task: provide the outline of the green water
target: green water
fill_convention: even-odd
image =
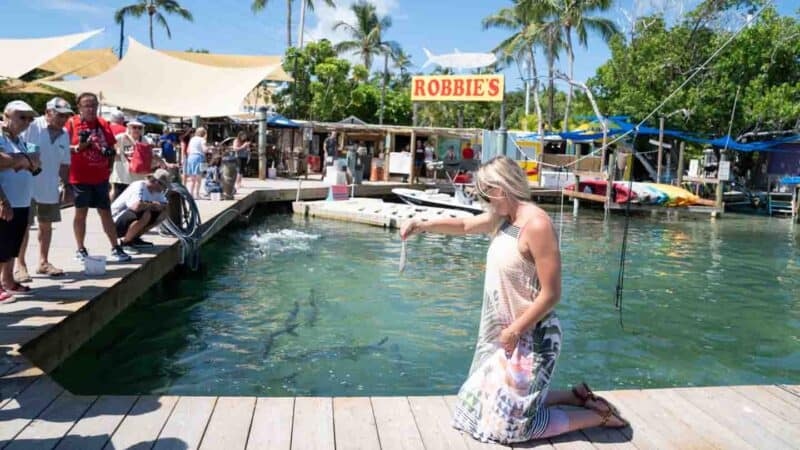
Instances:
[[[53,375],[71,391],[80,394],[285,395],[398,395],[453,394],[467,373],[478,328],[486,238],[426,235],[410,240],[406,273],[398,273],[400,242],[396,233],[373,227],[273,214],[244,229],[226,231],[203,249],[204,274],[189,278],[171,277],[158,284],[69,359]],[[578,220],[566,215],[563,231],[563,298],[558,309],[564,331],[564,343],[554,382],[561,387],[584,379],[597,388],[655,387],[799,382],[800,366],[800,228],[784,220],[729,216],[720,221],[671,222],[664,219],[635,218],[631,224],[623,310],[624,330],[613,304],[623,224],[622,216],[604,223],[602,216],[586,211]]]

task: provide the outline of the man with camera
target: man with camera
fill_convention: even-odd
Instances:
[[[89,208],[96,209],[101,220],[104,231],[112,247],[110,259],[121,263],[132,259],[117,242],[115,225],[110,211],[110,187],[109,182],[111,164],[115,155],[114,148],[116,141],[108,123],[97,115],[99,103],[96,94],[86,92],[78,94],[76,98],[79,114],[73,116],[66,122],[66,128],[70,138],[71,160],[69,178],[75,197],[75,216],[73,222],[74,233],[77,245],[76,259],[82,260],[89,254],[84,244],[86,229],[86,220]]]
[[[73,114],[70,104],[62,98],[54,97],[46,105],[46,110],[44,115],[35,119],[22,136],[29,146],[34,145],[39,149],[42,171],[36,178],[33,188],[33,199],[30,210],[29,225],[36,219],[38,223],[39,263],[36,273],[51,276],[61,276],[64,272],[49,262],[49,249],[51,244],[53,224],[61,221],[60,209],[62,200],[58,185],[62,184],[67,191],[70,160],[69,138],[63,128],[66,122]],[[25,283],[31,281],[25,257],[29,233],[26,233],[18,256],[14,277],[17,282]]]
[[[38,153],[20,137],[34,119],[35,112],[27,103],[18,100],[7,103],[4,110],[4,121],[0,138],[0,304],[14,301],[13,294],[28,292],[30,288],[15,281],[13,275],[13,260],[17,255],[28,226],[28,217],[33,191],[33,176],[38,174],[41,170]]]

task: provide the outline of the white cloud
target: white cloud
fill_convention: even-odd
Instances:
[[[40,8],[50,10],[79,13],[100,14],[104,14],[107,12],[107,8],[101,7],[88,2],[76,0],[37,0],[36,5]]]
[[[341,21],[348,23],[355,23],[355,15],[351,9],[351,5],[357,2],[354,0],[340,0],[336,2],[337,7],[333,8],[326,5],[322,2],[315,2],[315,10],[314,14],[317,20],[316,25],[310,28],[306,28],[304,41],[317,41],[323,39],[327,39],[334,43],[340,42],[344,40],[349,40],[350,36],[344,28],[333,29],[335,25]],[[376,6],[376,11],[379,17],[389,15],[394,20],[403,20],[403,16],[397,14],[397,10],[399,6],[398,0],[374,0],[370,1]],[[358,63],[362,60],[357,56],[353,54],[343,54],[342,57],[354,63]],[[399,17],[394,17],[395,13]]]

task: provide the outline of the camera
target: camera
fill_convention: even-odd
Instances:
[[[105,157],[110,158],[116,155],[116,151],[111,147],[104,147],[102,150],[102,155]]]
[[[78,132],[79,138],[79,143],[82,144],[86,144],[89,140],[90,135],[91,137],[91,131],[87,130],[82,130]]]

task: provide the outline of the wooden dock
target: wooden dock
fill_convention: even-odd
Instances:
[[[55,227],[50,261],[68,271],[64,278],[50,279],[33,274],[32,293],[0,308],[0,448],[17,449],[335,449],[493,449],[509,447],[480,444],[454,431],[449,425],[454,400],[452,396],[411,397],[295,398],[143,396],[76,396],[65,390],[46,374],[178,263],[179,251],[177,241],[152,234],[146,237],[158,244],[151,252],[138,255],[129,264],[110,264],[104,277],[85,277],[78,262],[72,259],[75,250],[71,227],[72,209],[62,210],[63,221]],[[513,448],[543,447],[548,448],[797,448],[800,441],[800,385],[783,385],[616,391],[605,393],[632,423],[631,430],[588,430],[547,440],[517,445]],[[198,203],[209,238],[237,216],[222,213],[230,208],[243,212],[259,202],[295,200],[298,182],[289,180],[258,181],[248,180],[235,201]],[[87,244],[91,253],[107,254],[109,249],[94,212],[89,214]],[[323,199],[328,189],[318,182],[303,181],[300,199]],[[395,184],[375,183],[357,188],[356,195],[387,195]],[[28,253],[29,269],[39,263],[34,231]]]

